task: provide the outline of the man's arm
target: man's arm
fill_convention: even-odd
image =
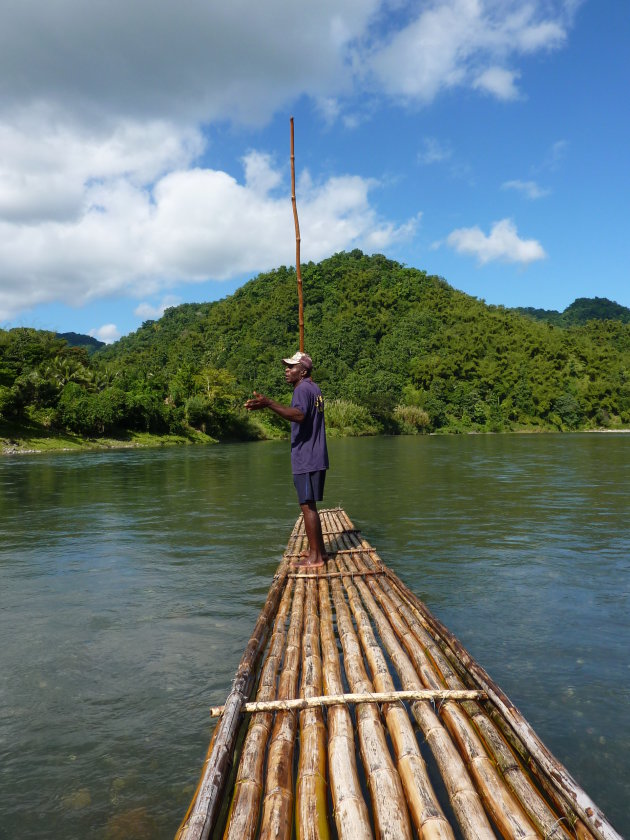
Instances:
[[[273,411],[281,417],[289,421],[300,423],[304,422],[305,416],[300,409],[283,405],[265,396],[254,391],[254,397],[248,400],[245,404],[245,408],[250,411],[264,409],[269,409]]]

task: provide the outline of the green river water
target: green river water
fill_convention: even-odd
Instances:
[[[172,838],[195,787],[212,728],[208,708],[223,701],[298,512],[288,460],[288,443],[270,443],[13,457],[0,459],[0,839]],[[621,834],[630,833],[630,434],[579,434],[373,438],[332,440],[325,506],[342,506],[383,558],[454,633],[514,701],[545,742],[604,811]]]

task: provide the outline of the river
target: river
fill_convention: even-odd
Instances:
[[[0,691],[0,839],[41,840],[172,838],[195,787],[212,728],[207,709],[223,701],[297,514],[286,443],[266,443],[13,457],[0,459]],[[630,434],[376,437],[330,441],[331,464],[325,506],[342,506],[380,554],[485,667],[621,833],[630,836],[630,508]]]

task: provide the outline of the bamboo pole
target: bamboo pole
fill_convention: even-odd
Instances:
[[[368,810],[361,789],[356,764],[354,731],[351,717],[346,705],[333,705],[328,712],[328,762],[335,823],[340,840],[373,840]],[[329,583],[322,579],[319,583],[320,632],[323,662],[323,683],[325,692],[338,696],[343,692],[339,659],[330,603]]]
[[[295,228],[296,248],[296,268],[298,292],[299,318],[299,346],[300,352],[304,352],[304,325],[303,302],[300,247],[301,241],[296,199],[295,186],[295,163],[294,140],[294,121],[292,116],[290,119],[290,149],[291,171],[291,196]]]
[[[462,709],[472,721],[481,737],[489,754],[499,769],[503,778],[517,797],[527,814],[544,837],[553,840],[569,836],[568,825],[549,806],[535,787],[495,725],[481,706],[475,702],[465,701],[462,705]],[[434,639],[422,625],[415,612],[399,592],[387,579],[380,584],[420,643],[426,648],[438,673],[450,689],[457,690],[466,687],[451,665]]]
[[[269,745],[265,783],[265,792],[261,819],[260,840],[289,840],[292,832],[292,816],[294,799],[293,782],[293,761],[296,727],[296,715],[289,710],[276,715]],[[278,699],[290,699],[296,695],[301,654],[301,640],[304,606],[304,581],[297,581],[295,591],[283,666],[278,685]]]
[[[191,814],[203,780],[208,768],[209,762],[213,751],[214,745],[219,728],[217,724],[214,728],[206,754],[201,774],[196,788],[187,810],[175,836],[175,840],[180,840],[184,826],[185,826]]]
[[[557,835],[558,825],[565,831],[565,823],[580,840],[591,840],[595,835],[589,831],[563,793],[541,769],[537,762],[503,714],[491,703],[480,713],[474,708],[476,704],[464,707],[479,729],[490,752],[494,755],[499,767],[503,769],[509,760],[506,750],[512,750],[511,756],[518,755],[559,813],[564,814],[563,822],[556,821],[554,830]],[[443,652],[436,643],[432,635],[426,629],[426,622],[419,610],[404,597],[404,601],[421,623],[415,627],[424,629],[425,635],[433,645],[430,649],[431,655],[450,684],[454,684],[453,678],[447,675],[460,673],[470,682],[470,675],[462,664],[447,646]],[[549,825],[549,816],[545,816],[546,804],[542,806],[536,801],[537,791],[531,799],[519,778],[520,773],[524,775],[530,785],[530,777],[526,775],[519,764],[518,771],[511,772],[506,768],[506,779],[517,795],[536,824]]]
[[[490,702],[496,709],[493,719],[502,728],[503,734],[524,759],[548,794],[561,802],[562,806],[568,813],[577,815],[592,835],[600,840],[623,840],[603,813],[543,743],[528,722],[500,688],[466,650],[455,636],[430,612],[426,605],[391,571],[390,578],[431,629],[431,633],[441,639],[447,645],[453,659],[478,687],[487,691]],[[581,828],[576,824],[575,829],[581,832]]]
[[[418,834],[425,840],[453,840],[453,832],[443,813],[431,783],[411,724],[405,708],[400,702],[387,703],[383,710],[396,755],[397,767],[402,783],[410,813]],[[356,587],[345,577],[344,582],[349,601],[366,658],[372,672],[372,678],[377,691],[389,693],[392,700],[397,700],[394,684],[382,651],[375,637],[368,617],[360,602]]]
[[[236,673],[231,691],[226,701],[224,714],[218,724],[213,748],[203,770],[194,801],[187,818],[177,833],[177,840],[207,840],[216,820],[228,775],[241,718],[241,711],[252,690],[256,664],[268,637],[270,623],[276,613],[285,583],[289,565],[288,561],[282,563],[274,578],[264,605]]]
[[[460,756],[429,702],[413,702],[412,711],[438,764],[456,818],[464,836],[468,840],[479,838],[486,840],[493,840],[495,835],[490,826],[481,803]],[[396,637],[387,618],[372,600],[362,598],[378,630],[381,639],[401,680],[404,690],[416,690],[424,688],[410,659],[403,650]],[[363,598],[366,584],[359,583],[358,587]]]
[[[496,770],[483,745],[466,716],[456,704],[447,701],[440,706],[440,714],[465,761],[486,808],[496,826],[504,837],[535,838],[539,836],[529,819]],[[433,688],[441,686],[428,657],[396,610],[375,579],[369,579],[365,585],[359,584],[364,601],[371,611],[374,598],[388,619],[390,624],[427,686]],[[361,562],[347,560],[348,564]]]
[[[351,705],[368,702],[379,704],[390,702],[417,700],[452,700],[467,701],[486,698],[485,692],[474,689],[435,689],[376,691],[371,694],[343,693],[336,695],[330,695],[326,694],[307,698],[301,697],[290,700],[255,701],[244,704],[243,713],[271,712],[283,710],[290,710],[297,711],[305,709],[327,707],[342,704]],[[210,707],[210,717],[219,717],[223,714],[224,706]],[[343,571],[338,577],[350,577]]]
[[[329,840],[330,836],[327,813],[326,750],[327,736],[321,707],[306,707],[299,715],[300,731],[300,748],[296,790],[296,828],[297,840]],[[321,695],[322,681],[322,662],[320,652],[320,625],[317,608],[317,587],[314,581],[308,581],[307,587],[302,645],[302,673],[300,695],[306,699]]]
[[[273,712],[259,712],[252,718],[243,747],[231,805],[223,840],[250,840],[254,837],[258,823],[263,780],[263,768],[269,734],[273,718]],[[285,626],[292,598],[292,585],[289,581],[282,597],[274,625],[274,630],[269,643],[269,651],[261,673],[257,695],[257,701],[263,701],[275,697],[277,674],[283,651],[286,637]]]
[[[402,785],[389,753],[382,724],[374,704],[362,703],[356,706],[357,727],[362,758],[371,795],[377,837],[395,840],[411,840],[412,833]],[[342,645],[346,675],[352,691],[360,693],[373,693],[373,687],[364,668],[361,648],[355,633],[339,579],[333,579],[331,583],[336,614],[338,631]]]

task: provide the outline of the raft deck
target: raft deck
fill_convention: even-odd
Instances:
[[[325,568],[308,573],[290,567],[307,544],[302,517],[298,519],[224,706],[211,711],[219,716],[194,800],[177,834],[177,840],[269,838],[341,838],[345,840],[433,838],[576,838],[621,839],[595,804],[541,742],[523,716],[454,637],[383,562],[341,508],[319,512],[330,559]]]

